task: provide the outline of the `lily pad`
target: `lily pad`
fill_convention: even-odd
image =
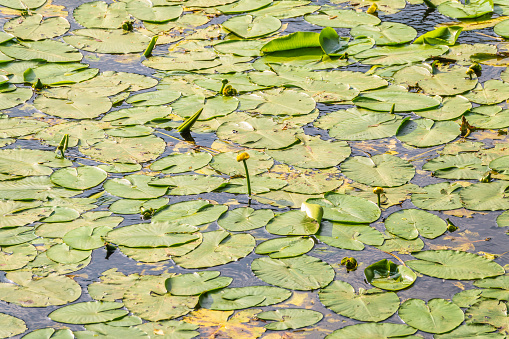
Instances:
[[[294,258],[276,259],[265,257],[255,259],[251,265],[251,269],[256,276],[267,283],[285,288],[297,290],[311,290],[327,286],[334,278],[335,273],[331,266],[317,258],[306,255],[302,255]]]
[[[391,290],[391,291],[404,289],[410,287],[415,281],[417,277],[413,271],[407,267],[402,265],[397,265],[391,261],[386,259],[383,259],[365,268],[364,272],[367,280],[371,284],[376,287],[387,290]]]
[[[66,233],[63,240],[66,244],[74,249],[81,250],[91,250],[105,246],[105,242],[104,238],[108,232],[112,230],[110,227],[104,226],[95,227],[87,226],[77,228]]]
[[[416,209],[404,209],[391,214],[385,221],[385,226],[387,231],[400,237],[409,240],[415,239],[420,235],[429,239],[433,239],[445,233],[447,226],[446,222],[437,216],[428,212]]]
[[[27,244],[20,244],[12,246],[2,246],[0,249],[0,268],[4,271],[13,271],[22,268],[35,259],[37,255],[37,251],[33,245]]]
[[[91,188],[98,185],[106,179],[107,173],[103,170],[99,168],[91,166],[83,166],[75,168],[67,168],[61,169],[53,173],[50,178],[52,182],[60,186],[70,189],[83,190]]]
[[[432,184],[422,188],[426,191],[422,193],[412,193],[412,203],[417,207],[422,209],[439,211],[444,210],[451,210],[461,208],[463,204],[460,199],[459,192],[463,185],[455,183],[442,182],[444,183]]]
[[[33,278],[31,272],[11,272],[6,275],[7,279],[15,283],[0,283],[0,299],[4,301],[25,307],[45,307],[55,305],[63,305],[76,300],[81,296],[81,287],[71,278],[54,274],[39,279]]]
[[[108,180],[104,185],[104,189],[111,194],[124,198],[131,199],[150,199],[157,198],[165,194],[169,185],[163,186],[152,186],[148,184],[154,182],[154,177],[143,175],[130,175],[120,179],[116,179],[116,178]]]
[[[386,319],[395,313],[398,309],[400,304],[399,297],[393,292],[385,292],[376,288],[368,290],[360,289],[359,293],[355,293],[355,289],[347,282],[337,280],[319,292],[319,296],[320,300],[324,306],[343,316],[362,321],[369,321],[378,322]]]
[[[342,141],[325,141],[318,137],[302,135],[298,136],[300,143],[291,147],[281,150],[271,150],[267,152],[275,159],[286,164],[306,168],[328,168],[337,165],[344,160],[350,155],[351,150],[348,144]]]
[[[66,244],[62,243],[60,244],[56,244],[49,248],[46,252],[47,257],[52,260],[58,263],[65,264],[75,264],[83,261],[90,257],[92,252],[91,250],[76,250],[71,248]]]
[[[479,211],[485,210],[492,211],[509,209],[509,198],[507,195],[507,190],[509,186],[509,181],[496,181],[489,183],[478,183],[465,188],[460,193],[460,198],[466,208]]]
[[[160,171],[166,174],[178,173],[194,171],[203,167],[207,165],[213,157],[208,153],[202,152],[200,153],[188,153],[184,154],[178,153],[167,156],[156,161],[150,165],[150,169],[154,171]]]
[[[153,222],[170,222],[178,224],[196,226],[212,222],[218,219],[223,213],[227,211],[228,207],[221,205],[213,205],[207,200],[194,200],[190,201],[181,202],[169,205],[166,209],[164,209],[157,213],[152,219]]]
[[[306,237],[286,237],[282,238],[277,238],[268,240],[261,243],[256,247],[255,253],[263,255],[264,254],[276,259],[280,258],[284,258],[295,257],[306,253],[313,249],[314,245],[314,240],[310,238]]]
[[[439,5],[437,9],[444,15],[457,19],[465,19],[476,18],[489,13],[493,12],[493,2],[488,0],[473,0],[468,3],[464,4],[458,1],[446,1]]]
[[[255,306],[268,306],[282,302],[288,299],[292,294],[292,292],[281,288],[270,286],[247,286],[249,287],[233,288],[228,288],[217,291],[212,291],[207,293],[200,298],[200,306],[207,309],[224,311],[229,310],[243,309]]]
[[[369,14],[352,10],[346,10],[333,9],[329,10],[324,10],[319,12],[322,14],[312,15],[307,15],[303,18],[310,23],[320,26],[326,27],[345,28],[353,28],[359,25],[378,25],[381,21],[375,16],[369,15]]]
[[[266,230],[270,233],[280,235],[308,235],[315,234],[318,230],[320,226],[318,222],[312,218],[308,217],[307,213],[302,211],[289,211],[276,215],[266,226]]]
[[[358,106],[367,109],[378,111],[391,111],[394,105],[394,112],[403,112],[416,111],[434,108],[440,106],[440,101],[434,98],[418,93],[395,91],[388,89],[384,89],[360,95],[352,101]]]
[[[365,248],[364,244],[373,245],[382,245],[384,241],[383,235],[375,229],[366,225],[349,224],[336,222],[323,222],[321,227],[316,237],[321,241],[330,246],[350,250],[354,250],[359,251]]]
[[[281,21],[278,19],[269,15],[267,16],[258,16],[254,17],[251,15],[243,15],[235,17],[229,19],[222,24],[223,27],[244,39],[248,39],[261,37],[267,35],[276,31],[281,27]]]
[[[26,331],[27,329],[26,325],[24,321],[20,319],[10,315],[2,313],[0,313],[0,338],[9,338],[16,335],[20,334]],[[46,0],[42,1],[45,2]]]
[[[420,273],[443,279],[466,280],[479,279],[497,276],[504,274],[504,270],[500,265],[481,256],[466,252],[449,250],[428,250],[411,254],[419,260],[412,260],[405,262],[410,268]]]
[[[444,155],[428,161],[423,167],[424,170],[433,171],[433,175],[436,177],[448,179],[480,179],[488,169],[488,168],[477,154],[463,153],[464,154],[452,155]]]
[[[264,326],[270,330],[279,330],[296,329],[313,325],[322,319],[323,315],[319,312],[306,309],[293,308],[289,309],[279,309],[275,311],[268,311],[257,314],[257,317],[266,321],[273,321]]]
[[[415,333],[417,329],[411,327],[403,324],[383,323],[366,323],[362,324],[359,324],[347,326],[333,332],[327,336],[327,339],[363,339],[367,336],[374,338],[386,339],[409,336]]]
[[[395,156],[387,154],[382,154],[371,157],[363,157],[359,156],[350,158],[343,162],[341,166],[342,173],[351,179],[370,186],[391,187],[401,186],[411,180],[415,174],[415,168],[407,161]]]
[[[165,282],[166,290],[173,295],[198,295],[213,290],[225,288],[232,283],[233,279],[229,277],[219,277],[220,273],[219,271],[206,271],[202,272],[198,272],[179,275],[168,278]]]
[[[80,62],[83,56],[77,49],[64,43],[48,39],[40,41],[32,41],[34,42],[27,41],[15,43],[7,43],[0,45],[0,51],[10,57],[22,60],[43,60],[49,62]]]
[[[176,264],[185,268],[200,268],[221,265],[237,260],[246,256],[252,251],[255,246],[255,238],[248,234],[231,234],[225,231],[213,231],[203,233],[203,242],[194,250],[183,256],[173,258]]]
[[[109,321],[120,318],[128,314],[128,311],[121,309],[124,305],[122,303],[112,302],[82,302],[63,307],[51,312],[48,316],[51,320],[64,323],[73,324],[88,324]]]
[[[120,245],[128,247],[143,248],[147,247],[151,248],[177,246],[197,240],[200,237],[195,233],[197,230],[195,226],[175,225],[168,223],[155,223],[136,224],[115,229],[107,234],[106,239],[111,242]]]
[[[251,230],[259,228],[265,226],[274,216],[273,210],[265,209],[255,210],[249,207],[236,208],[238,209],[231,210],[224,214],[219,218],[217,222],[219,226],[229,231],[239,232]]]
[[[498,80],[489,80],[482,84],[478,84],[471,92],[465,94],[464,96],[472,102],[474,103],[486,105],[492,105],[503,101],[509,99],[509,84],[503,82]]]
[[[323,218],[332,221],[348,223],[368,223],[376,221],[380,217],[381,213],[377,205],[365,199],[358,197],[335,193],[327,193],[324,199],[309,199],[305,202],[321,205],[324,210]]]
[[[75,9],[74,8],[73,15],[74,19],[81,25],[88,28],[94,28],[115,29],[120,27],[124,21],[128,20],[129,16],[126,10],[126,5],[124,2],[120,2],[108,4],[103,1],[95,1],[82,4]]]
[[[150,38],[140,33],[134,32],[126,32],[122,29],[118,30],[95,29],[83,29],[75,30],[71,33],[75,34],[63,37],[65,42],[77,48],[90,52],[116,54],[136,53],[144,51],[150,42]]]
[[[390,45],[397,45],[412,41],[417,35],[417,31],[410,26],[404,24],[393,22],[384,22],[376,26],[370,25],[360,25],[353,28],[350,33],[353,37],[362,36],[367,36],[373,38],[377,46]]]
[[[174,6],[155,6],[151,3],[140,0],[132,0],[127,3],[126,10],[137,19],[144,21],[156,23],[162,23],[179,18],[183,11],[182,7],[178,5]]]
[[[61,35],[65,33],[69,30],[70,26],[69,22],[64,18],[60,16],[48,18],[43,20],[43,16],[40,14],[35,14],[31,16],[16,18],[9,21],[4,25],[5,32],[12,34],[20,39],[38,41],[36,40],[50,39]]]
[[[464,319],[463,311],[456,305],[449,301],[442,299],[435,298],[428,301],[427,305],[423,300],[417,299],[410,299],[404,302],[401,306],[398,313],[403,321],[413,327],[429,333],[443,333],[451,331],[460,325]]]

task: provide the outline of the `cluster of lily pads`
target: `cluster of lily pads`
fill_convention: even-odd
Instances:
[[[500,78],[481,81],[483,71],[492,66],[507,66],[504,44],[457,44],[463,31],[494,26],[496,35],[508,37],[507,5],[501,1],[473,0],[469,2],[425,0],[427,6],[450,18],[478,20],[448,24],[419,35],[413,27],[389,19],[408,5],[402,0],[312,3],[306,0],[125,0],[109,3],[98,1],[82,3],[70,12],[45,0],[0,0],[0,11],[7,18],[0,37],[0,270],[6,273],[0,284],[0,302],[48,313],[48,328],[35,329],[14,314],[0,313],[0,339],[18,335],[30,330],[23,338],[189,338],[201,336],[232,338],[284,337],[371,338],[418,337],[417,330],[442,338],[504,338],[509,331],[507,312],[509,277],[491,255],[434,247],[432,240],[457,229],[444,212],[503,211],[495,220],[499,227],[509,227],[509,113],[504,102],[509,99],[509,71],[502,71]],[[428,290],[430,298],[401,300],[396,291],[404,292],[425,276],[449,280],[473,281],[473,285],[449,299],[433,298],[433,285]],[[161,274],[123,273],[121,267],[103,270],[98,281],[82,283],[78,271],[91,265],[100,251],[123,260],[168,269]],[[323,311],[305,303],[291,303],[301,293],[318,300],[330,313],[365,323],[311,331],[325,323]],[[246,286],[241,277],[206,269],[236,262],[248,264],[256,284]],[[366,248],[376,251],[378,259],[358,263],[353,257]],[[346,268],[321,256],[318,248],[345,257]],[[297,17],[309,31],[287,32]],[[125,64],[142,70],[138,73],[110,70]],[[424,162],[397,152],[402,149],[421,157]],[[416,178],[428,179],[423,187],[410,182]],[[85,62],[109,66],[103,72]],[[367,279],[362,288],[351,276]],[[248,207],[246,193],[255,200]]]

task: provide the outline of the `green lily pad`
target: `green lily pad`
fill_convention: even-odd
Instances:
[[[486,105],[492,105],[509,99],[509,84],[503,82],[498,80],[489,80],[482,84],[478,84],[473,90],[468,93],[464,95],[467,99],[474,103]]]
[[[51,320],[63,323],[74,324],[89,324],[109,321],[120,318],[128,314],[128,311],[121,309],[124,305],[122,303],[112,302],[82,302],[63,307],[51,312],[48,316]]]
[[[0,268],[4,271],[13,271],[22,268],[35,259],[37,255],[37,251],[35,247],[29,244],[18,244],[20,245],[8,246],[2,246],[0,249]]]
[[[433,56],[438,56],[443,54],[449,50],[448,46],[440,45],[433,46],[425,44],[421,45],[416,43],[415,45],[403,46],[384,46],[375,48],[359,53],[354,56],[357,58],[362,59],[362,63],[372,65],[382,65],[386,66],[410,64],[411,63],[423,61]],[[384,110],[389,111],[390,107]]]
[[[73,18],[81,25],[88,28],[94,28],[115,29],[121,27],[123,22],[129,19],[129,16],[126,10],[126,5],[124,2],[120,2],[108,4],[102,1],[95,1],[82,4],[73,10]]]
[[[254,17],[251,15],[240,15],[242,16],[233,17],[222,23],[223,27],[244,39],[248,39],[261,37],[272,33],[280,29],[281,25],[281,21],[278,19],[269,15],[267,16],[258,16]]]
[[[255,246],[255,238],[248,234],[231,234],[225,231],[213,231],[203,233],[203,242],[194,250],[183,256],[173,258],[174,262],[178,265],[185,268],[201,268],[222,265],[237,260],[246,256],[252,251]]]
[[[39,202],[30,202],[12,201],[6,200],[8,201],[0,201],[0,228],[8,228],[26,225],[39,220],[50,215],[52,210],[48,208],[37,208],[42,204]]]
[[[335,193],[327,193],[324,199],[308,199],[306,202],[322,206],[324,210],[323,218],[328,220],[346,223],[370,223],[375,221],[380,217],[381,213],[377,205],[365,199],[358,197]]]
[[[149,184],[154,187],[166,187],[170,186],[167,195],[191,195],[211,192],[224,186],[227,181],[221,177],[198,175],[180,175],[178,176],[166,177],[154,180]]]
[[[321,227],[316,236],[321,241],[330,246],[350,250],[354,250],[359,251],[365,248],[364,244],[373,245],[382,245],[384,241],[383,235],[375,229],[366,225],[349,224],[336,222],[323,222]]]
[[[63,238],[63,240],[66,244],[74,249],[83,250],[92,250],[104,246],[105,244],[104,238],[108,232],[112,230],[110,227],[104,226],[94,227],[88,226],[84,226],[67,232]]]
[[[423,169],[426,170],[433,171],[434,176],[447,179],[480,179],[489,168],[485,165],[484,166],[482,159],[477,154],[465,153],[456,155],[444,155],[431,160],[424,164]]]
[[[478,129],[499,129],[509,127],[509,110],[500,110],[498,106],[487,106],[491,109],[482,109],[487,107],[485,106],[480,106],[473,109],[465,115],[467,121]],[[492,109],[496,107],[496,109]]]
[[[249,287],[233,288],[228,288],[217,291],[212,291],[205,294],[200,298],[200,306],[207,309],[224,311],[229,310],[243,309],[255,306],[268,306],[282,302],[288,299],[292,294],[292,292],[281,288],[270,286],[247,286]]]
[[[331,266],[317,258],[306,255],[302,255],[294,258],[275,259],[264,257],[253,260],[251,267],[254,274],[259,278],[269,284],[295,290],[311,290],[327,286],[334,278],[335,273]]]
[[[52,17],[43,20],[43,16],[40,14],[35,14],[35,15],[13,19],[7,22],[4,26],[5,32],[12,34],[20,39],[38,41],[36,40],[50,39],[61,35],[65,33],[69,30],[70,26],[69,22],[64,17]]]
[[[221,139],[232,141],[246,147],[255,148],[281,149],[290,146],[298,140],[295,138],[296,130],[288,129],[284,128],[284,126],[275,122],[269,118],[249,118],[241,122],[227,122],[221,125],[217,130],[217,136]]]
[[[251,230],[259,228],[265,226],[274,216],[274,212],[269,209],[265,209],[255,210],[249,207],[236,208],[238,209],[231,210],[221,216],[217,221],[218,225],[228,231],[239,232]]]
[[[195,337],[201,334],[196,330],[200,327],[197,325],[191,324],[181,321],[167,320],[169,321],[153,322],[148,322],[136,327],[147,333],[155,333],[161,331],[171,338],[171,336],[181,339],[190,339]]]
[[[313,249],[314,245],[314,240],[310,238],[306,237],[286,237],[282,238],[277,238],[268,240],[261,243],[256,247],[255,253],[261,255],[265,254],[272,258],[278,259],[283,258],[295,257],[306,253]]]
[[[394,114],[376,113],[362,109],[353,108],[343,111],[337,111],[321,117],[313,124],[317,127],[324,129],[329,129],[329,135],[335,139],[344,140],[365,140],[387,138],[395,135],[403,122],[403,118]]]
[[[27,88],[18,88],[13,91],[0,93],[0,109],[6,109],[14,107],[24,103],[31,98],[33,94],[31,90]],[[3,118],[2,120],[10,125],[18,125],[18,130],[22,129],[26,130],[30,130],[32,128],[37,130],[41,127],[43,127],[42,123],[24,121],[20,119],[11,119]],[[15,136],[13,135],[9,135],[9,132],[4,132],[2,127],[2,134],[5,136]],[[6,126],[5,129],[6,129],[10,126]],[[12,130],[10,133],[13,134]]]
[[[402,265],[397,265],[391,261],[386,259],[383,259],[365,268],[364,273],[368,282],[374,286],[382,289],[394,291],[404,289],[410,287],[415,281],[417,277],[413,271],[407,267]]]
[[[140,33],[134,32],[127,32],[121,29],[116,30],[95,29],[83,29],[73,30],[73,35],[66,36],[63,38],[65,42],[77,48],[90,52],[116,54],[136,53],[144,51],[150,42],[150,38]]]
[[[315,109],[316,103],[314,99],[305,93],[287,89],[288,90],[270,90],[258,93],[256,95],[260,96],[265,102],[258,106],[253,111],[266,115],[289,115],[291,116],[308,114]]]
[[[400,305],[399,297],[393,292],[385,292],[376,288],[368,290],[359,289],[359,293],[355,293],[355,289],[347,282],[337,280],[319,292],[319,296],[320,300],[324,306],[343,316],[362,321],[367,321],[378,322],[386,319],[395,313],[398,309]]]
[[[463,185],[456,183],[441,182],[443,183],[431,184],[424,187],[425,192],[421,193],[412,193],[412,202],[416,207],[427,210],[434,210],[438,211],[445,210],[451,210],[461,208],[463,204],[460,199],[459,192]]]
[[[156,23],[162,23],[179,18],[183,11],[182,7],[178,5],[174,6],[155,6],[151,3],[146,2],[139,0],[134,0],[127,2],[126,10],[133,16],[138,19],[144,21]]]
[[[235,3],[215,7],[224,14],[238,14],[253,11],[267,6],[272,4],[272,0],[242,0],[234,2]]]
[[[480,211],[486,210],[490,211],[503,210],[509,209],[509,197],[507,196],[507,192],[509,185],[509,181],[494,181],[496,182],[484,183],[477,183],[463,189],[460,193],[461,200],[466,208],[468,209]]]
[[[152,219],[153,222],[170,222],[178,224],[196,226],[212,222],[218,219],[222,214],[228,210],[228,207],[223,205],[212,205],[208,200],[196,200],[192,201],[188,201],[171,204],[166,208],[157,213]]]
[[[31,272],[11,272],[6,275],[7,279],[15,283],[0,283],[0,299],[4,301],[25,307],[44,307],[56,305],[63,305],[76,300],[81,296],[81,287],[72,279],[65,276],[61,276],[54,274],[39,279],[33,278]]]
[[[155,106],[168,104],[180,98],[181,94],[182,93],[170,90],[155,90],[157,91],[146,92],[134,95],[129,97],[126,101],[134,106]]]
[[[437,216],[428,212],[416,209],[405,209],[392,213],[385,221],[385,228],[391,233],[402,238],[409,240],[415,239],[420,235],[429,239],[433,239],[443,234],[447,229],[447,223]]]
[[[455,44],[463,28],[460,26],[451,26],[449,27],[440,27],[434,30],[425,33],[417,38],[414,42],[415,44],[420,43],[425,43],[433,45],[439,44],[440,45],[446,45],[451,46]]]
[[[359,25],[376,25],[380,24],[380,20],[375,16],[370,15],[363,12],[359,12],[352,10],[342,10],[333,9],[329,10],[324,10],[319,12],[323,14],[311,15],[307,15],[303,18],[310,23],[320,26],[326,27],[345,28],[353,28]]]
[[[109,232],[105,238],[109,241],[116,244],[128,247],[143,248],[147,247],[151,248],[177,246],[197,240],[199,237],[196,233],[197,227],[182,225],[175,225],[168,223],[162,223],[154,222],[152,223],[138,224],[117,228]]]
[[[0,229],[0,246],[10,246],[22,244],[33,240],[37,238],[32,227],[8,227],[10,228]]]
[[[479,279],[497,276],[504,274],[504,270],[500,265],[481,256],[466,252],[449,250],[428,250],[411,254],[419,260],[412,260],[405,262],[410,268],[420,273],[443,279],[466,280]]]
[[[154,177],[143,175],[139,175],[133,174],[120,179],[115,178],[107,181],[104,185],[104,189],[111,194],[124,198],[131,199],[152,199],[157,198],[165,194],[169,185],[163,186],[152,186],[148,184],[156,181]]]
[[[404,324],[382,323],[365,323],[363,324],[359,324],[347,326],[333,332],[327,336],[327,339],[363,339],[368,336],[374,338],[385,339],[410,336],[418,330]]]
[[[392,155],[386,154],[380,154],[369,158],[360,156],[349,158],[341,164],[342,173],[351,179],[370,186],[391,187],[395,187],[403,185],[413,178],[415,174],[415,167],[407,161]]]
[[[47,257],[52,260],[58,263],[65,264],[75,264],[83,261],[90,257],[92,252],[91,250],[76,250],[71,248],[66,244],[62,243],[60,244],[56,244],[49,248],[46,252]]]
[[[220,273],[219,271],[205,271],[199,272],[179,275],[168,278],[165,282],[166,290],[173,295],[199,295],[206,292],[224,288],[231,284],[233,279],[229,277],[219,277]]]
[[[121,199],[116,201],[110,205],[109,210],[114,213],[121,214],[140,214],[142,209],[149,209],[151,208],[155,211],[167,205],[170,199],[161,197],[156,199],[146,200]]]
[[[435,298],[428,301],[427,305],[423,300],[417,299],[410,299],[404,302],[401,306],[398,313],[402,320],[411,326],[428,333],[443,333],[451,331],[460,325],[464,319],[463,311],[456,305],[449,301],[442,299]]]
[[[397,45],[412,41],[417,35],[417,31],[413,28],[404,24],[392,22],[384,22],[376,26],[370,25],[360,25],[353,27],[350,33],[353,37],[362,36],[367,36],[375,40],[376,45],[380,46],[387,45]]]
[[[46,200],[47,198],[66,197],[71,197],[81,193],[81,191],[71,190],[55,186],[51,182],[48,176],[35,176],[18,179],[19,180],[0,181],[0,199],[25,200]]]
[[[50,177],[51,181],[56,184],[63,187],[70,189],[83,190],[91,188],[98,185],[104,181],[107,177],[107,173],[103,170],[99,168],[91,166],[83,166],[75,168],[64,168],[57,171],[53,173]]]
[[[24,321],[20,319],[10,315],[2,313],[0,313],[0,338],[9,338],[22,333],[28,329]],[[1,4],[6,1],[1,1],[0,4]],[[43,4],[44,2],[47,0],[43,0]]]
[[[465,97],[458,95],[457,96],[444,98],[440,107],[435,109],[429,110],[423,110],[418,112],[419,116],[437,121],[446,120],[452,120],[458,118],[467,111],[471,109],[472,105]]]
[[[125,327],[114,325],[114,322],[111,322],[107,324],[95,324],[85,325],[85,331],[75,331],[74,334],[76,338],[91,338],[126,337],[132,338],[134,339],[139,338],[148,339],[149,337],[145,332],[137,328],[131,327]]]
[[[327,168],[335,166],[347,158],[350,154],[351,150],[348,144],[343,141],[325,141],[317,136],[298,135],[300,143],[285,149],[279,150],[269,150],[268,154],[278,161],[291,165],[303,168]]]
[[[492,12],[494,8],[493,7],[493,1],[485,0],[473,0],[468,3],[464,4],[458,1],[454,1],[446,1],[439,5],[437,8],[441,14],[457,19],[465,19],[476,18]]]
[[[403,112],[416,111],[438,107],[441,103],[437,99],[418,93],[414,93],[390,90],[391,89],[385,89],[363,94],[354,99],[353,101],[357,106],[368,109],[378,111],[391,111],[394,105],[394,112]]]
[[[52,328],[41,328],[43,329],[38,329],[31,332],[22,337],[25,339],[47,339],[54,338],[73,339],[73,332],[69,329],[64,329],[56,330]]]
[[[318,230],[320,226],[318,222],[312,218],[308,217],[306,213],[302,211],[289,211],[276,215],[266,226],[266,230],[270,233],[280,235],[308,235],[315,234]]]
[[[437,339],[448,339],[471,338],[477,338],[498,339],[502,339],[504,334],[496,332],[492,333],[497,330],[495,327],[488,324],[465,324],[448,333],[433,336]]]
[[[169,174],[187,172],[194,171],[203,167],[207,165],[211,161],[212,157],[209,153],[202,152],[200,153],[190,153],[182,154],[178,153],[167,156],[156,161],[150,165],[150,169],[154,171],[161,171],[162,173]]]
[[[498,216],[496,221],[498,226],[501,227],[505,227],[509,226],[509,211],[505,211],[505,212]]]
[[[44,85],[52,86],[77,83],[88,80],[96,76],[99,70],[95,68],[88,68],[88,65],[79,63],[69,63],[57,64],[51,63],[49,64],[45,64],[27,69],[23,74],[24,82],[35,83],[39,80]]]
[[[295,329],[310,326],[320,321],[323,317],[322,313],[313,310],[294,308],[288,309],[279,309],[275,311],[268,311],[257,314],[257,318],[267,321],[273,320],[264,327],[270,330],[280,330]]]
[[[477,79],[470,79],[465,75],[467,68],[460,68],[449,71],[436,74],[431,74],[427,77],[419,81],[418,84],[424,91],[426,93],[430,95],[444,95],[450,96],[460,94],[466,92],[475,88],[477,84]]]
[[[152,136],[146,136],[134,138],[125,138],[115,137],[106,139],[97,143],[92,146],[84,146],[80,147],[80,151],[84,154],[89,156],[99,161],[110,162],[139,163],[154,160],[162,154],[166,146],[166,144],[163,139],[150,135]]]
[[[98,117],[100,114],[105,113],[113,106],[109,98],[100,96],[92,97],[79,92],[69,92],[65,98],[54,98],[43,96],[38,96],[34,101],[34,106],[39,110],[49,115],[52,115],[63,118],[82,119],[92,119]]]
[[[40,41],[32,41],[34,42],[27,41],[15,43],[5,43],[0,46],[0,51],[5,54],[13,58],[23,60],[43,60],[49,62],[80,62],[83,56],[77,49],[64,43],[57,41],[47,39]]]

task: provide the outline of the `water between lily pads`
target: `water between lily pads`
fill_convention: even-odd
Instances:
[[[464,217],[450,216],[434,211],[430,212],[448,218],[459,227],[459,231],[445,235],[434,240],[425,240],[425,249],[442,245],[474,252],[503,253],[509,249],[504,229],[496,226],[495,219],[501,212],[477,213]],[[83,269],[72,274],[82,287],[83,293],[77,303],[92,300],[86,292],[87,285],[98,280],[101,273],[114,267],[124,273],[160,274],[165,271],[179,273],[194,272],[174,265],[171,260],[156,264],[145,264],[134,261],[117,251],[107,259],[105,248],[94,250],[91,263]],[[375,248],[368,246],[362,251],[351,251],[334,248],[318,243],[309,254],[323,260],[332,265],[336,272],[336,279],[348,280],[356,289],[363,288],[368,289],[372,287],[365,280],[363,270],[366,265],[385,258],[395,260],[395,259]],[[427,150],[405,148],[395,137],[381,141],[349,142],[352,149],[352,156],[365,154],[365,149],[370,149],[370,155],[383,153],[390,149],[409,159],[416,159],[411,163],[417,167],[417,174],[410,182],[421,186],[444,181],[419,171],[426,161],[436,156],[436,152]],[[472,288],[472,282],[446,280],[425,276],[419,276],[415,284],[409,289],[397,292],[401,299],[418,298],[425,300],[436,298],[450,299],[454,294],[464,289]],[[431,14],[425,5],[407,5],[407,8],[396,14],[380,18],[384,21],[400,22],[412,26],[421,34],[433,29],[438,23],[450,21],[450,19],[437,13]],[[122,56],[98,54],[83,52],[85,56],[82,62],[102,71],[114,70],[150,75],[155,72],[142,65],[139,58],[130,59]],[[340,327],[361,322],[340,316],[326,308],[319,301],[316,293],[306,293],[307,297],[302,299],[296,298],[296,306],[312,308],[324,314],[324,318],[319,324],[322,332],[318,333],[311,330],[305,336],[309,338],[320,338]],[[56,306],[44,308],[25,308],[0,301],[0,311],[23,319],[31,331],[40,328],[50,327],[61,328],[62,324],[51,321],[47,316]],[[260,256],[253,253],[247,257],[236,262],[208,269],[221,271],[221,275],[235,278],[230,288],[265,284],[252,273],[250,266],[252,260]],[[286,33],[297,31],[320,31],[321,27],[311,25],[301,18],[282,21],[289,24]],[[232,206],[245,206],[246,199],[225,193],[199,194],[199,198],[208,199],[223,203],[238,199],[240,204]],[[489,43],[494,40],[471,31],[461,33],[458,43]],[[360,270],[348,273],[339,264],[344,256],[354,256],[360,264]],[[47,150],[53,150],[33,140],[19,140],[6,148],[18,147]],[[483,66],[483,74],[480,82],[498,77],[503,68]],[[210,146],[215,138],[214,134],[201,134],[196,136],[197,145]],[[414,207],[407,199],[401,206],[392,206],[382,212],[382,221],[390,214],[400,209]],[[65,6],[68,12],[87,1],[66,1],[56,0],[52,4]],[[321,115],[347,106],[317,104]],[[317,129],[310,125],[305,127],[305,133],[313,135],[322,135],[325,140],[329,138],[326,132]],[[250,233],[259,240],[275,237],[262,228]],[[125,216],[121,225],[130,225],[142,222],[138,215]],[[11,109],[6,112],[11,117],[31,114],[34,112],[15,109]],[[196,196],[190,197],[171,197],[170,203],[189,200],[196,200]],[[253,201],[252,208],[271,208],[278,211],[285,211]],[[370,67],[353,65],[345,69],[359,71],[367,71]],[[503,266],[509,264],[509,255],[504,255],[496,261]],[[84,192],[80,197],[87,197],[99,192],[101,187]],[[79,27],[69,14],[68,19],[71,24],[71,30]],[[174,139],[158,134],[162,138],[170,145],[175,143]],[[386,321],[401,323],[396,313]],[[211,23],[220,23],[228,17],[222,16],[217,19],[213,19]],[[372,225],[383,232],[383,221]],[[219,228],[214,222],[206,229],[211,231]],[[84,329],[79,325],[68,325],[73,330]],[[432,338],[431,334],[419,332],[424,338]],[[411,259],[409,255],[399,255],[402,260]],[[0,14],[0,24],[8,20]],[[5,273],[0,273],[0,280],[5,282]],[[98,210],[107,210],[107,206],[99,206]],[[486,30],[478,30],[477,32],[492,34]],[[328,1],[316,1],[322,6]],[[491,140],[484,140],[485,144],[490,145]],[[163,156],[172,153],[167,149]],[[157,46],[162,50],[168,46]],[[337,29],[340,36],[343,30]],[[303,293],[294,291],[294,295]]]

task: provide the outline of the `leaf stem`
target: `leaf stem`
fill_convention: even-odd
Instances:
[[[251,188],[250,179],[248,169],[246,160],[242,160],[244,165],[244,167],[246,174],[247,186],[249,199],[251,199],[251,193],[252,195]]]

